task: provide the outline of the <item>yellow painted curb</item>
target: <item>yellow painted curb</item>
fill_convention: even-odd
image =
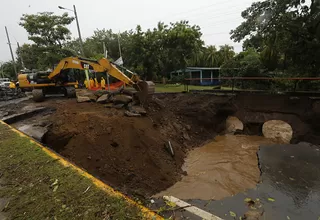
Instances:
[[[83,176],[91,180],[96,186],[104,191],[109,194],[114,196],[121,197],[126,200],[129,204],[133,205],[139,208],[145,217],[149,219],[160,220],[164,219],[163,218],[150,210],[147,208],[139,204],[120,192],[115,190],[110,186],[106,184],[100,180],[91,175],[81,168],[73,164],[55,152],[51,150],[32,139],[30,137],[16,129],[4,122],[0,120],[0,122],[4,125],[8,126],[12,131],[18,134],[22,137],[25,137],[29,139],[31,143],[33,143],[39,147],[47,154],[54,159],[57,159],[62,165],[66,167],[70,167],[75,170]]]

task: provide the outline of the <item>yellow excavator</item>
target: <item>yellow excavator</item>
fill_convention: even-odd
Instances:
[[[136,95],[137,95],[140,101],[144,103],[148,96],[148,95],[153,94],[155,90],[154,83],[150,81],[141,81],[138,75],[132,72],[128,71],[132,76],[130,78],[117,68],[117,66],[108,60],[104,58],[98,60],[94,60],[78,57],[67,57],[69,58],[62,59],[52,72],[39,72],[28,74],[21,74],[18,76],[19,86],[22,90],[32,90],[33,100],[37,102],[43,101],[46,94],[59,94],[61,93],[68,97],[75,97],[75,85],[77,84],[76,80],[71,78],[67,70],[73,69],[86,70],[92,70],[99,73],[107,73],[113,77],[125,83],[126,85],[134,87],[137,91]]]

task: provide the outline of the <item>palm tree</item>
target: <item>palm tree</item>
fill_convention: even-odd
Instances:
[[[219,52],[221,57],[221,62],[223,62],[219,65],[221,65],[227,61],[233,58],[235,54],[233,46],[230,46],[226,44],[222,46],[220,46],[220,48]]]
[[[205,64],[206,66],[211,67],[217,67],[219,63],[219,55],[217,51],[216,47],[211,45],[212,46],[207,47],[204,54]]]

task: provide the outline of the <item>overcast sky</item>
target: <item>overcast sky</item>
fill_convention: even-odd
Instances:
[[[155,27],[158,22],[162,21],[166,23],[187,19],[192,24],[196,24],[200,26],[203,34],[203,39],[207,45],[211,44],[218,45],[228,44],[233,46],[237,52],[241,51],[242,45],[234,42],[230,40],[229,32],[240,24],[242,20],[241,15],[241,11],[250,6],[253,0],[196,0],[130,0],[114,1],[102,0],[67,0],[57,0],[53,1],[49,0],[23,0],[17,1],[11,0],[1,0],[0,27],[0,61],[7,61],[11,59],[4,28],[4,26],[7,26],[14,52],[16,49],[16,42],[22,44],[28,42],[28,37],[26,32],[18,23],[22,14],[33,14],[46,11],[53,12],[57,14],[61,14],[66,11],[58,9],[58,5],[72,9],[74,3],[77,9],[81,31],[83,38],[91,36],[96,29],[113,29],[115,32],[133,29],[139,24],[145,29]],[[69,27],[73,37],[78,37],[75,20]]]

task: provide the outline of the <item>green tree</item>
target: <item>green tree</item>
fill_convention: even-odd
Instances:
[[[12,79],[16,79],[16,75],[14,70],[13,63],[11,60],[10,62],[6,62],[1,64],[0,67],[0,77],[8,78]],[[22,67],[21,66],[20,64],[16,62],[16,66],[18,70]]]
[[[204,58],[206,62],[206,66],[211,67],[216,67],[220,66],[221,62],[221,58],[220,55],[217,50],[216,47],[211,45],[212,46],[207,47],[204,53]]]
[[[106,45],[108,50],[108,58],[112,60],[119,58],[118,37],[121,42],[123,60],[126,67],[138,73],[144,78],[151,79],[157,76],[164,76],[174,70],[185,68],[195,52],[199,52],[203,46],[203,42],[201,39],[200,27],[191,25],[186,21],[182,21],[166,25],[163,23],[158,23],[157,27],[143,32],[141,26],[137,26],[135,30],[128,31],[118,34],[113,33],[112,30],[97,30],[92,37],[87,38],[85,42],[84,42],[86,54],[92,57],[100,56],[103,51],[102,47],[103,41]],[[76,43],[68,43],[71,50],[75,51]]]
[[[261,76],[261,70],[264,68],[260,59],[260,54],[253,48],[249,48],[245,51],[241,52],[234,57],[230,59],[224,64],[222,66],[222,71],[224,76],[233,76],[250,77],[254,77]]]
[[[220,46],[219,52],[220,56],[220,65],[222,65],[222,64],[227,62],[235,56],[234,48],[233,47],[226,44],[227,45]]]
[[[71,38],[71,34],[70,30],[65,26],[69,25],[73,21],[74,17],[69,17],[67,13],[65,13],[61,16],[55,15],[51,12],[42,12],[42,13],[27,15],[29,14],[25,14],[21,17],[21,21],[19,24],[29,33],[28,39],[35,43],[29,45],[27,44],[22,46],[20,53],[26,63],[27,68],[34,69],[32,68],[42,69],[46,68],[51,67],[65,57],[73,55],[73,52],[65,47],[65,43]]]
[[[219,50],[216,49],[216,46],[212,45],[210,45],[206,47],[203,47],[199,50],[195,51],[193,55],[192,54],[192,59],[188,62],[193,66],[214,67],[220,67],[231,59],[236,55],[232,46],[226,45],[220,46]]]
[[[320,57],[320,44],[314,27],[320,22],[316,15],[319,11],[318,7],[313,6],[318,1],[312,0],[311,5],[307,5],[304,0],[273,0],[275,1],[263,0],[265,1],[256,2],[242,12],[242,17],[246,20],[234,30],[231,31],[231,37],[234,41],[239,42],[245,39],[245,47],[253,47],[261,52],[261,59],[266,67],[270,70],[278,68],[286,69],[290,71],[292,75],[297,74],[301,75],[305,74],[312,75],[319,75],[320,65],[318,61]]]

